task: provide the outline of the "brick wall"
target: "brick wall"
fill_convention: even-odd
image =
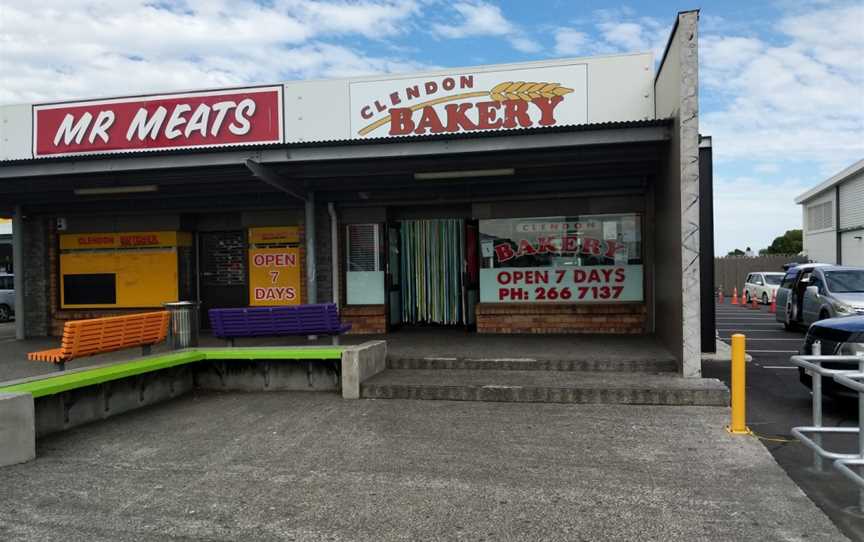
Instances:
[[[341,320],[345,323],[349,323],[353,326],[349,334],[381,334],[386,333],[387,327],[386,314],[384,305],[346,305],[341,307],[340,312]]]
[[[477,305],[476,313],[478,333],[587,333],[632,334],[646,333],[646,309],[644,303],[596,304],[574,304],[482,303]]]
[[[24,296],[24,321],[25,333],[27,337],[47,336],[50,332],[51,292],[51,275],[50,271],[55,262],[49,252],[50,243],[49,238],[53,233],[53,218],[42,216],[28,216],[23,219],[23,262],[15,262],[15,273],[23,273],[24,291],[17,294]]]

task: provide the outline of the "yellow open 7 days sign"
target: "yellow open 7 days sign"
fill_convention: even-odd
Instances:
[[[263,306],[296,305],[301,303],[299,250],[295,248],[262,248],[249,250],[249,264],[250,306]]]

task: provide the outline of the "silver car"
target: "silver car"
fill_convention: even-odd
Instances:
[[[14,280],[14,275],[2,274],[0,277],[0,322],[6,322],[11,320],[14,316],[15,299]]]
[[[804,294],[803,307],[803,322],[808,325],[816,321],[831,318],[858,315],[864,315],[864,268],[846,267],[834,267],[819,269],[813,274]]]
[[[777,320],[783,322],[788,329],[798,324],[808,326],[814,322],[829,318],[864,315],[864,268],[848,267],[812,264],[799,266],[788,271],[783,280],[777,294]]]

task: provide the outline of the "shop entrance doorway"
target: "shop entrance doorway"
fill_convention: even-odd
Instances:
[[[389,224],[387,237],[388,271],[387,290],[388,314],[391,328],[404,325],[470,326],[474,324],[473,311],[478,295],[476,244],[476,224],[462,219],[435,219],[403,220]]]
[[[199,274],[199,293],[201,305],[201,323],[203,328],[210,329],[208,308],[243,307],[248,305],[248,289],[245,235],[243,231],[223,231],[221,232],[202,232],[198,234]]]

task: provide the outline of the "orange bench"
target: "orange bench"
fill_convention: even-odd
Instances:
[[[65,362],[77,358],[100,354],[136,346],[142,346],[146,356],[151,345],[161,342],[166,339],[169,322],[169,313],[165,311],[138,314],[71,321],[65,324],[60,348],[28,353],[28,359],[32,361],[44,361],[57,364],[60,370],[65,369]]]

